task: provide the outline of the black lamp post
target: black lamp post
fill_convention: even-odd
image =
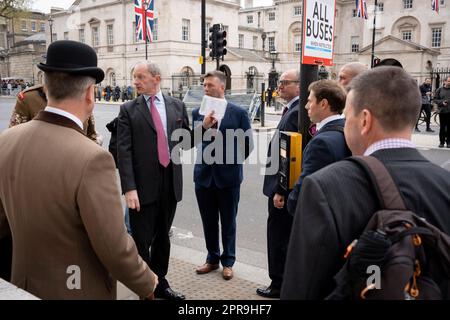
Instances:
[[[275,50],[271,50],[270,53],[270,58],[272,62],[272,67],[269,73],[269,88],[270,90],[274,90],[277,86],[278,77],[278,73],[275,68],[275,61],[277,60],[278,56],[278,52]]]
[[[54,21],[50,15],[50,18],[48,19],[50,30],[50,40],[52,41],[50,41],[52,44],[53,40],[53,34],[52,30],[53,22]]]
[[[265,41],[267,36],[265,32],[264,31],[261,35],[262,41],[262,50],[264,53],[265,49]]]
[[[143,21],[140,23],[143,23],[143,30],[145,42],[145,59],[147,62],[148,58],[148,52],[147,45],[148,41],[147,32],[147,13],[150,3],[150,1],[144,1],[143,4],[145,11],[144,10]]]

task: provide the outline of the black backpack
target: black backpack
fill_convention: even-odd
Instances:
[[[370,157],[353,157],[347,159],[359,164],[365,170],[376,190],[382,209],[374,213],[359,239],[352,242],[348,247],[345,256],[347,260],[343,267],[335,277],[337,288],[326,298],[332,300],[357,299],[400,300],[429,300],[450,299],[450,237],[417,215],[407,209],[395,183],[384,165],[377,158]],[[378,269],[379,272],[378,282],[376,275]]]
[[[118,117],[116,117],[110,122],[106,125],[106,128],[111,132],[111,136],[108,148],[109,151],[112,155],[114,159],[116,166],[117,169],[118,167],[117,148],[117,133]]]

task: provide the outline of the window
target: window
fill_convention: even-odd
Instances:
[[[253,50],[257,50],[258,37],[257,36],[253,36]]]
[[[158,39],[158,18],[154,18],[153,23],[153,29],[152,33],[153,37],[153,41],[157,41]]]
[[[82,29],[79,29],[79,42],[84,43],[85,43],[85,32],[84,28],[80,28]]]
[[[229,30],[229,29],[228,25],[222,25],[222,30],[226,31],[227,35]]]
[[[378,11],[377,9],[378,12],[383,12],[384,10],[384,3],[382,2],[380,3],[378,3],[378,9],[377,7]]]
[[[41,32],[45,32],[45,22],[41,22],[40,25],[40,30]]]
[[[113,28],[113,24],[108,24],[107,27],[107,45],[110,46],[114,45],[114,37]]]
[[[190,20],[186,19],[182,19],[182,40],[185,41],[189,41],[190,29]]]
[[[31,30],[32,32],[36,32],[37,31],[36,28],[36,21],[31,21]]]
[[[432,40],[431,47],[433,48],[437,48],[441,47],[441,46],[442,28],[440,27],[438,28],[432,28]]]
[[[275,21],[275,12],[269,12],[268,16],[268,20],[271,21]]]
[[[94,47],[99,46],[99,28],[98,26],[94,26],[93,28],[92,26],[92,44]]]
[[[269,51],[271,51],[275,50],[275,37],[268,37],[268,41]]]
[[[356,9],[352,9],[352,17],[357,17],[357,10]]]
[[[404,9],[411,9],[413,5],[413,0],[403,0],[403,3]]]
[[[299,34],[295,35],[294,36],[294,52],[300,52],[301,50],[301,35]]]
[[[445,0],[440,0],[439,3],[440,6],[445,6]]]
[[[376,41],[377,40],[381,39],[382,35],[382,32],[378,31],[376,31],[375,36]]]
[[[402,32],[402,40],[409,41],[413,40],[412,39],[412,31],[410,30],[406,30]]]
[[[23,31],[27,31],[27,21],[25,20],[21,20],[21,30]]]
[[[69,33],[68,32],[64,32],[63,36],[64,38],[64,40],[69,40]]]
[[[294,16],[300,16],[302,13],[302,7],[300,6],[294,6]]]
[[[132,23],[132,42],[133,44],[137,42],[136,26],[136,24],[134,20]]]
[[[52,36],[52,41],[57,41],[58,40],[57,37],[57,33],[53,33]]]
[[[247,22],[248,24],[252,24],[253,22],[253,15],[248,15],[247,18]]]
[[[358,52],[359,50],[359,37],[357,36],[352,36],[351,39],[351,52],[354,53]]]
[[[242,34],[240,34],[238,35],[239,39],[239,43],[238,41],[239,47],[239,48],[243,48],[244,46],[244,35]]]

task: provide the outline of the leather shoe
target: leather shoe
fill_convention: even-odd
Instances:
[[[231,267],[224,267],[223,270],[222,275],[225,280],[229,280],[233,278],[233,272]]]
[[[268,298],[280,298],[280,291],[279,289],[275,289],[270,286],[266,288],[257,288],[256,293],[260,296]]]
[[[155,290],[155,297],[157,298],[175,301],[184,300],[185,300],[185,296],[182,294],[173,290],[169,287],[168,288],[161,290]]]
[[[204,264],[196,269],[196,273],[199,274],[205,274],[210,272],[219,268],[219,264],[211,264],[207,262],[207,263]]]

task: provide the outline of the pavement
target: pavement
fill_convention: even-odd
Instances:
[[[169,264],[169,270],[166,278],[174,290],[182,293],[186,296],[186,300],[273,300],[261,297],[256,294],[256,288],[268,285],[269,281],[267,270],[259,268],[237,261],[233,267],[234,277],[230,280],[224,280],[222,277],[222,267],[207,274],[199,275],[195,272],[196,268],[204,263],[206,252],[202,252],[189,248],[172,244],[171,249],[171,256]],[[139,297],[119,282],[117,293],[118,300],[137,300]]]

